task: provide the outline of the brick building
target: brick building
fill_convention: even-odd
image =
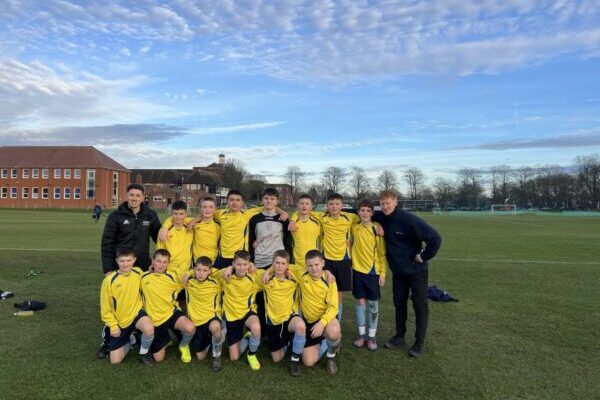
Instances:
[[[0,207],[5,208],[93,208],[96,203],[106,207],[114,207],[126,198],[126,187],[131,183],[128,169],[92,146],[0,146]]]

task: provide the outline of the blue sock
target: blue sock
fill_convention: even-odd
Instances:
[[[191,335],[184,332],[182,332],[182,338],[179,344],[180,347],[184,347],[188,345],[191,341],[193,337],[193,334],[191,334]]]
[[[306,341],[306,337],[305,335],[301,335],[295,334],[293,338],[292,345],[292,353],[298,355],[302,354],[303,352]]]
[[[356,305],[356,321],[360,335],[365,335],[366,315],[365,317],[366,312],[366,308],[365,304],[361,304],[357,302]]]
[[[251,335],[249,339],[249,349],[248,354],[250,355],[254,354],[257,350],[260,344],[260,335],[257,336]]]
[[[368,300],[367,302],[369,319],[368,319],[369,337],[374,338],[376,334],[378,322],[378,313],[379,303],[378,301]]]
[[[221,339],[216,339],[213,335],[212,340],[212,351],[213,357],[218,357],[221,355],[223,342],[224,342],[224,336],[221,336]]]
[[[327,357],[330,358],[334,358],[337,353],[337,351],[341,342],[341,339],[339,339],[335,341],[326,340],[327,348]]]
[[[343,307],[342,303],[340,302],[339,301],[338,308],[338,321],[340,322],[342,321]]]
[[[328,346],[327,342],[324,338],[321,342],[319,350],[319,359],[327,352]]]
[[[244,337],[240,342],[240,354],[243,354],[247,347],[248,347],[249,343],[249,339],[246,337]]]
[[[147,336],[144,334],[142,334],[139,354],[143,355],[148,353],[149,349],[154,338],[154,336]]]

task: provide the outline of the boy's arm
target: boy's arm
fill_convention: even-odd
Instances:
[[[326,304],[327,302],[327,307],[325,312],[319,321],[323,323],[324,327],[325,326],[338,315],[338,296],[337,283],[333,282],[329,284],[329,289],[327,293]]]
[[[420,258],[424,261],[431,259],[435,256],[441,245],[442,239],[438,232],[423,220],[413,215],[413,222],[412,224],[417,237],[421,243],[425,242],[426,245],[424,251],[420,254]]]
[[[260,213],[264,210],[264,207],[262,206],[257,206],[259,207],[254,207],[250,208],[245,211],[244,212],[244,216],[246,220],[246,222],[249,222],[252,217]]]
[[[104,323],[109,327],[112,333],[119,328],[117,320],[112,310],[111,305],[110,277],[109,279],[108,277],[103,280],[101,287],[100,298],[100,306],[101,318]]]
[[[380,236],[375,236],[376,244],[377,248],[376,257],[376,268],[377,274],[385,279],[387,266],[386,251],[384,238]]]

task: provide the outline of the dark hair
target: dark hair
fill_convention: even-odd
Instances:
[[[357,207],[359,209],[364,207],[369,208],[372,210],[374,210],[374,208],[373,204],[371,200],[367,198],[363,198],[358,202]]]
[[[288,263],[289,263],[290,259],[290,257],[289,253],[285,250],[278,250],[273,253],[273,262],[277,256],[278,257],[285,258]]]
[[[311,195],[307,194],[308,193],[304,193],[300,195],[299,194],[298,200],[304,199],[308,199],[312,202],[310,203],[314,203],[314,201]]]
[[[277,189],[270,187],[264,189],[262,196],[273,196],[277,198],[279,198],[280,195]]]
[[[245,200],[243,193],[240,190],[236,189],[231,189],[227,194],[227,198],[228,200],[231,195],[237,195],[241,196],[242,200]]]
[[[323,254],[319,251],[315,249],[308,251],[305,256],[305,261],[316,258],[321,258],[319,259],[324,260],[324,258]]]
[[[133,248],[129,247],[120,247],[122,248],[118,248],[116,252],[116,258],[122,257],[125,256],[131,256],[135,257],[135,251]]]
[[[328,202],[332,200],[338,200],[343,201],[343,198],[341,194],[337,193],[332,193],[327,196],[327,200]]]
[[[195,262],[195,266],[201,265],[203,266],[212,267],[212,262],[210,258],[206,256],[200,256]]]
[[[171,206],[171,208],[174,212],[174,210],[187,210],[187,205],[184,201],[180,200],[176,200]]]
[[[144,187],[140,184],[136,183],[132,183],[127,186],[127,192],[128,192],[133,189],[138,190],[140,190],[143,194],[145,190]]]
[[[250,261],[251,257],[249,252],[245,250],[239,250],[234,253],[234,261],[237,259],[242,259],[248,261]]]
[[[200,204],[201,204],[206,201],[210,201],[216,204],[216,200],[213,196],[209,195],[205,195],[207,196],[203,196],[200,200]]]
[[[158,249],[154,251],[153,258],[154,260],[157,256],[161,256],[166,257],[170,259],[171,255],[169,251],[166,249]]]

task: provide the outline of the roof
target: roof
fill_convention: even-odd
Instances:
[[[124,166],[92,146],[0,146],[0,167],[7,168],[98,168],[104,168],[112,170],[123,171],[128,172],[129,170]]]
[[[221,184],[221,180],[218,174],[211,172],[199,170],[171,169],[133,169],[131,172],[131,178],[132,182],[138,182],[137,178],[138,174],[141,178],[141,183],[156,184],[172,184],[176,185],[187,184],[196,184],[219,185]]]

